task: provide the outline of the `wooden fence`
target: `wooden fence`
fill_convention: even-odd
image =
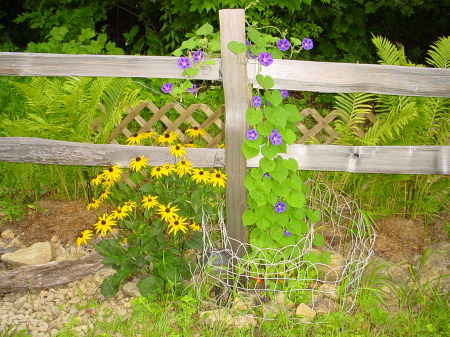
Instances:
[[[240,149],[245,137],[246,129],[245,112],[249,105],[250,97],[249,83],[257,88],[255,77],[260,69],[263,75],[270,75],[275,81],[274,89],[281,89],[336,93],[366,92],[379,94],[434,97],[450,97],[450,69],[441,69],[285,60],[275,60],[271,66],[260,68],[255,60],[246,60],[245,52],[237,56],[226,48],[230,41],[245,42],[245,14],[243,10],[233,9],[219,11],[222,53],[215,65],[203,69],[193,79],[222,81],[224,90],[226,113],[225,136],[226,149],[188,149],[188,155],[194,166],[201,167],[224,166],[229,177],[226,193],[228,236],[246,242],[246,233],[242,223],[242,214],[246,207],[246,194],[243,183],[247,167],[258,167],[259,157],[246,161]],[[293,157],[299,161],[299,168],[309,170],[386,173],[437,174],[450,174],[450,146],[348,146],[295,144],[289,147],[286,157]],[[0,76],[90,76],[123,77],[182,78],[181,71],[177,66],[178,57],[32,54],[26,53],[0,53]],[[0,138],[0,161],[11,162],[30,162],[48,164],[106,166],[118,164],[125,167],[135,156],[146,155],[151,165],[159,165],[170,159],[166,148],[159,148],[110,144],[87,144],[30,138]]]

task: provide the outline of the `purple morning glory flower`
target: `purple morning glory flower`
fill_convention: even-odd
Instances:
[[[304,38],[302,42],[302,45],[303,49],[308,50],[312,49],[313,47],[313,40],[312,40],[308,38]]]
[[[287,237],[292,235],[292,233],[285,229],[284,232],[284,236],[288,236]]]
[[[257,139],[259,135],[257,131],[258,130],[252,129],[247,132],[247,138],[251,141],[253,141]]]
[[[269,173],[267,173],[267,172],[263,174],[263,179],[265,177],[272,178]]]
[[[286,99],[289,95],[288,90],[280,90],[280,92],[282,95],[283,99]]]
[[[189,58],[190,57],[180,57],[178,61],[178,66],[183,70],[191,66],[191,62]]]
[[[266,52],[262,52],[264,53],[259,53],[258,60],[261,64],[262,65],[267,67],[273,63],[273,59],[270,53]]]
[[[279,50],[280,49],[281,51],[285,51],[289,49],[291,45],[289,41],[286,39],[280,39],[276,44]]]
[[[247,56],[252,59],[258,58],[257,57],[257,56],[253,54],[249,49],[247,52]],[[251,46],[252,45],[247,39],[245,43],[247,46]]]
[[[197,50],[197,51],[192,54],[192,55],[194,62],[198,63],[204,59],[205,57],[205,53],[201,50]]]
[[[275,205],[274,207],[276,212],[279,213],[283,213],[286,209],[286,204],[284,202],[280,201],[278,201]]]
[[[282,141],[282,137],[280,133],[275,129],[273,129],[271,135],[269,137],[270,140],[273,145],[280,145]]]
[[[169,93],[171,92],[173,88],[173,84],[169,82],[167,83],[166,83],[161,87],[161,91],[165,93]]]
[[[266,104],[270,106],[273,104],[271,103],[267,100],[266,99]]]
[[[254,97],[253,95],[252,101],[252,105],[255,107],[260,107],[262,104],[262,98],[259,96],[255,95]]]
[[[192,87],[187,89],[187,92],[189,92],[196,96],[197,94],[197,85],[195,84],[194,83]]]

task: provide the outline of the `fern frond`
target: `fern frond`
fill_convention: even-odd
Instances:
[[[440,38],[430,46],[431,50],[430,49],[428,53],[430,57],[426,59],[427,63],[437,68],[450,68],[450,36],[448,37],[442,37]]]
[[[373,102],[373,95],[366,93],[352,93],[350,94],[339,94],[335,97],[336,103],[335,108],[340,111],[337,115],[348,125],[351,130],[355,131],[355,132],[359,130],[359,125],[365,122],[365,117],[364,115],[372,111],[371,103]]]
[[[373,36],[372,40],[377,50],[377,54],[380,59],[378,63],[385,65],[391,65],[408,66],[415,65],[408,61],[405,54],[404,48],[400,43],[396,46],[387,39],[383,37],[379,36]]]

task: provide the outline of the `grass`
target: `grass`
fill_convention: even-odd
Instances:
[[[222,337],[255,336],[261,337],[288,336],[307,336],[372,337],[397,336],[401,337],[450,336],[450,327],[449,323],[450,311],[448,303],[449,295],[438,294],[430,288],[413,294],[409,292],[400,293],[399,307],[386,309],[380,301],[377,291],[366,284],[361,291],[355,308],[350,313],[336,312],[321,316],[314,323],[304,324],[280,316],[275,320],[261,320],[256,327],[237,329],[218,324],[213,326],[205,325],[199,322],[199,300],[193,290],[186,289],[183,294],[168,294],[156,299],[137,297],[132,302],[132,316],[127,319],[107,310],[103,311],[96,307],[87,331],[77,332],[76,326],[82,324],[77,317],[71,318],[56,336],[61,337],[76,337],[80,336],[95,337],[138,336],[167,336],[171,337],[198,336],[218,336]],[[0,337],[19,337],[32,336],[26,331],[15,331],[12,326],[0,332]]]

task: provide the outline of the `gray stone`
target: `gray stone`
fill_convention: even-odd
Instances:
[[[230,326],[234,324],[233,322],[233,318],[229,313],[227,309],[217,309],[215,310],[208,311],[202,312],[200,314],[199,321],[203,323],[208,325],[223,324],[226,326]]]
[[[333,252],[332,252],[330,257],[331,257],[330,263],[326,265],[319,265],[320,270],[323,272],[323,276],[320,278],[326,281],[329,281],[334,282],[340,280],[342,276],[345,266],[345,258],[340,254]]]
[[[232,307],[232,311],[247,311],[251,310],[254,306],[255,297],[243,292],[238,292],[237,296],[234,298]]]
[[[419,270],[419,284],[422,286],[429,287],[435,289],[440,293],[450,293],[450,242],[441,242],[428,247],[425,251],[423,258],[423,264]]]
[[[122,290],[125,295],[131,297],[137,297],[141,296],[139,289],[136,284],[137,283],[131,282],[130,282],[123,285]]]
[[[301,303],[297,308],[295,314],[296,312],[296,315],[308,321],[313,321],[316,316],[316,311],[305,304],[303,303]]]
[[[255,319],[255,318],[248,316],[238,316],[233,318],[233,324],[236,328],[240,329],[244,328],[248,328],[252,326],[256,327],[257,326],[257,322]]]
[[[12,240],[14,237],[15,236],[13,230],[11,229],[8,229],[4,230],[1,234],[1,238],[7,240]]]
[[[12,253],[7,253],[2,255],[1,259],[8,267],[13,268],[18,267],[24,265],[35,265],[49,263],[52,259],[52,250],[50,242],[39,242],[29,247],[20,249]]]

